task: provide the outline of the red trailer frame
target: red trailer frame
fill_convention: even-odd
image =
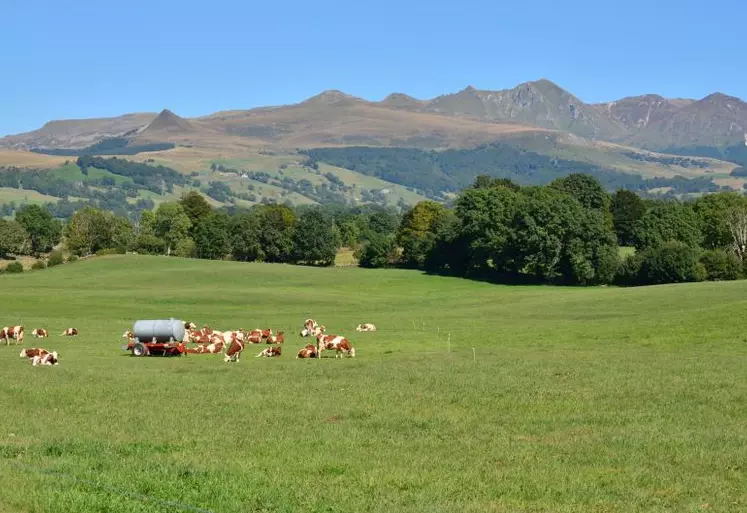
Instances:
[[[147,342],[131,341],[121,348],[127,351],[131,351],[133,356],[147,356],[157,354],[164,356],[179,356],[185,353],[185,345],[181,342],[168,342],[164,343],[154,342]]]

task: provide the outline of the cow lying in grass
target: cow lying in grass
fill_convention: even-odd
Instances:
[[[269,328],[265,329],[255,329],[250,331],[246,339],[248,343],[255,344],[260,344],[266,341],[273,336],[273,331]]]
[[[49,352],[48,350],[41,348],[29,348],[21,351],[20,356],[22,358],[26,358],[32,360],[32,366],[45,365],[58,365],[58,352]]]
[[[32,359],[32,366],[45,365],[58,365],[58,356],[57,352],[51,352],[53,353],[48,353],[42,356],[34,356]]]
[[[62,336],[77,336],[78,334],[78,330],[75,328],[66,328],[61,335]]]
[[[258,354],[254,357],[273,357],[280,356],[281,354],[282,347],[277,346],[279,347],[269,347],[263,350]]]
[[[31,333],[33,337],[38,338],[46,338],[50,335],[49,334],[47,330],[42,328],[36,328]]]
[[[373,332],[377,330],[375,324],[366,323],[364,324],[359,324],[356,329],[356,331],[361,332]]]
[[[298,352],[296,358],[303,358],[301,359],[310,358],[317,358],[317,352],[315,346],[311,344],[308,344]]]

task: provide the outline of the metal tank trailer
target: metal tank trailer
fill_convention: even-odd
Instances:
[[[178,356],[185,352],[185,347],[183,343],[185,329],[183,321],[171,318],[166,320],[139,320],[134,323],[132,330],[133,336],[127,344],[123,346],[123,350],[131,351],[133,356],[146,356],[154,354]]]

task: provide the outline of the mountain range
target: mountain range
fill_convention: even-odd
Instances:
[[[701,99],[670,99],[652,94],[627,98],[603,104],[588,104],[552,82],[545,79],[521,84],[512,89],[493,91],[468,88],[428,100],[420,100],[401,93],[393,93],[380,102],[369,101],[334,90],[327,91],[294,105],[219,112],[203,117],[184,119],[171,112],[126,114],[115,118],[51,121],[37,131],[0,138],[0,147],[23,149],[83,148],[108,138],[123,137],[131,144],[166,142],[223,147],[256,147],[267,146],[284,148],[359,145],[442,148],[467,147],[516,135],[549,130],[594,141],[604,141],[651,150],[696,147],[723,147],[745,143],[747,128],[747,104],[738,98],[716,93]]]
[[[506,177],[523,184],[539,184],[573,172],[585,172],[598,178],[608,190],[623,187],[654,194],[696,194],[726,187],[741,190],[747,185],[747,103],[717,92],[700,99],[672,99],[650,94],[599,104],[586,103],[554,83],[544,79],[493,92],[467,87],[460,91],[425,100],[394,92],[380,101],[371,101],[330,89],[296,104],[219,112],[186,119],[171,111],[131,113],[112,118],[50,121],[36,131],[0,138],[0,166],[33,169],[57,169],[55,176],[79,182],[78,170],[63,167],[76,155],[118,155],[132,161],[162,164],[192,177],[194,186],[222,204],[227,201],[216,182],[224,183],[246,205],[262,201],[316,202],[329,200],[331,191],[353,202],[374,198],[387,203],[418,201],[421,197],[445,198],[463,188],[479,173]],[[19,191],[0,191],[0,196],[19,197]],[[151,198],[145,192],[137,198]]]

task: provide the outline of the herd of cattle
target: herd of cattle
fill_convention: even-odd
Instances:
[[[185,322],[185,334],[182,343],[196,345],[185,348],[183,352],[193,354],[224,354],[224,362],[238,362],[241,354],[247,344],[269,344],[273,345],[259,352],[255,357],[276,357],[282,354],[281,344],[285,341],[284,332],[280,331],[275,335],[271,329],[224,331],[214,330],[205,325],[199,330],[193,322]],[[323,351],[335,351],[335,358],[345,355],[355,358],[355,349],[346,337],[338,335],[327,335],[325,326],[318,324],[314,319],[306,319],[300,333],[302,337],[316,337],[316,344],[308,344],[298,351],[296,358],[320,358]],[[35,347],[22,350],[19,357],[31,360],[33,366],[42,365],[58,365],[59,357],[57,352]],[[17,345],[24,342],[24,326],[5,326],[0,332],[0,341],[4,339],[7,346],[13,339]],[[367,323],[356,326],[356,331],[361,332],[377,331],[375,325]],[[49,338],[48,330],[41,328],[32,330],[32,336],[39,338]],[[79,331],[75,328],[66,328],[60,336],[77,336]],[[134,334],[128,330],[123,334],[123,338],[134,341]]]
[[[57,365],[60,357],[56,351],[51,351],[41,348],[29,348],[21,351],[20,357],[30,359],[33,366],[42,365]],[[0,331],[0,340],[4,340],[6,345],[10,345],[10,341],[14,340],[17,345],[23,343],[24,335],[24,326],[5,326]],[[31,333],[34,338],[49,338],[49,332],[45,329],[41,328],[36,328]],[[67,328],[62,332],[60,336],[77,336],[79,331],[75,328]]]

